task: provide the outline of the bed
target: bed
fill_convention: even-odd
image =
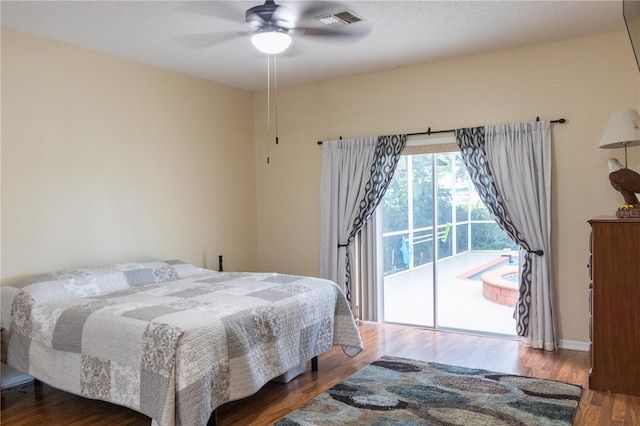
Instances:
[[[48,273],[2,288],[2,325],[7,364],[51,386],[89,398],[102,400],[131,408],[150,417],[152,425],[205,425],[220,405],[252,395],[269,381],[291,371],[298,371],[309,360],[339,344],[347,356],[355,356],[363,347],[354,319],[344,296],[335,283],[317,278],[269,273],[212,272],[181,261],[114,264],[100,268],[84,268]]]

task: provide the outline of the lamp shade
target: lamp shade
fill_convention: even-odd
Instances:
[[[614,148],[620,148],[630,146],[640,145],[640,116],[636,110],[632,109],[626,109],[614,112],[611,116],[599,143],[599,148],[603,148],[607,149]]]
[[[280,31],[261,31],[252,36],[251,39],[252,44],[260,51],[267,54],[277,54],[282,52],[290,46],[292,39],[288,34]]]

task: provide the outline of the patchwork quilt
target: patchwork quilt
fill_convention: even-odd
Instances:
[[[205,425],[214,409],[223,403],[252,395],[270,380],[337,345],[350,357],[359,353],[363,347],[352,313],[340,289],[333,282],[317,278],[267,273],[215,272],[177,261],[125,264],[96,269],[79,269],[48,274],[2,289],[2,297],[11,299],[11,315],[7,358],[8,364],[57,388],[90,398],[98,399],[129,407],[152,418],[152,425]]]

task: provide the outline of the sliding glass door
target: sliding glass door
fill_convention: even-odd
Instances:
[[[385,283],[384,290],[385,321],[435,327],[434,296],[434,274],[433,263],[434,257],[433,236],[434,223],[433,188],[433,168],[431,154],[417,156],[403,156],[398,164],[394,177],[386,193],[382,203],[384,268]],[[419,275],[403,272],[419,271]],[[408,299],[407,294],[413,295]]]
[[[430,327],[477,331],[490,334],[515,335],[515,323],[512,317],[513,308],[502,300],[489,300],[481,276],[495,266],[509,266],[517,272],[517,264],[513,264],[517,248],[499,228],[477,196],[458,152],[402,156],[390,185],[381,204],[382,238],[384,265],[384,321]],[[506,284],[515,288],[515,283]]]

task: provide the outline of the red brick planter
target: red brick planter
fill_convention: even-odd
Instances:
[[[483,288],[483,296],[490,301],[507,306],[514,307],[518,297],[518,286],[517,282],[510,281],[503,278],[506,275],[517,273],[519,269],[518,266],[503,266],[492,271],[487,272],[481,275],[481,277]]]

